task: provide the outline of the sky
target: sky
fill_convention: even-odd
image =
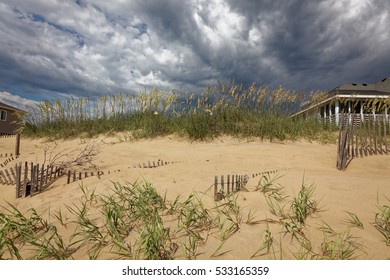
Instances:
[[[281,86],[299,91],[330,90],[342,83],[371,83],[390,76],[390,0],[318,0],[148,0],[119,0],[115,1],[95,0],[0,0],[0,101],[16,106],[46,99],[83,96],[95,97],[102,94],[133,93],[155,86],[161,90],[190,91],[198,92],[209,85],[233,79],[237,83],[265,85],[271,87]]]

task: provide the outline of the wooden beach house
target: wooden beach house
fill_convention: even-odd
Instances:
[[[6,104],[2,102],[0,102],[0,135],[9,135],[16,134],[17,129],[21,128],[20,127],[20,118],[19,118],[17,113],[23,113],[25,112],[12,106]]]
[[[339,125],[341,113],[350,113],[354,114],[354,121],[362,121],[367,118],[373,116],[373,118],[380,117],[389,120],[390,94],[390,77],[381,80],[373,84],[361,83],[363,84],[351,83],[345,83],[328,92],[328,94],[320,101],[315,104],[308,102],[302,103],[300,110],[292,116],[299,116],[309,118],[316,118],[327,123]]]

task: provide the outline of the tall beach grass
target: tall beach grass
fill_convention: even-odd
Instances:
[[[30,137],[67,138],[83,136],[91,137],[103,133],[130,132],[130,138],[147,138],[175,134],[195,140],[203,140],[225,135],[241,137],[259,137],[263,139],[279,140],[304,138],[326,142],[334,141],[334,127],[320,123],[316,120],[294,119],[290,118],[291,113],[297,110],[304,99],[304,94],[279,87],[275,89],[271,89],[253,84],[247,87],[233,82],[222,83],[218,82],[215,86],[210,86],[198,93],[179,93],[172,91],[168,92],[152,88],[149,92],[145,90],[136,95],[119,94],[115,95],[104,95],[94,100],[86,97],[50,100],[45,100],[34,107],[30,107],[23,126],[23,134]],[[321,93],[309,95],[313,102]]]

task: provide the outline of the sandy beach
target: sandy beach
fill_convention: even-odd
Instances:
[[[21,157],[4,167],[8,168],[18,162],[44,162],[44,149],[47,149],[46,160],[60,152],[66,155],[93,143],[101,150],[93,161],[104,174],[100,179],[95,176],[67,185],[65,177],[58,180],[45,191],[32,197],[15,199],[15,186],[0,185],[0,205],[6,207],[8,202],[15,205],[23,212],[32,207],[42,212],[47,209],[61,209],[66,212],[66,206],[79,201],[82,194],[80,184],[89,189],[96,189],[96,193],[109,193],[115,181],[125,182],[146,181],[151,182],[161,196],[166,195],[167,200],[173,200],[179,195],[184,198],[195,192],[201,199],[207,209],[215,207],[213,188],[214,176],[233,174],[249,174],[249,179],[246,188],[237,194],[237,201],[243,218],[253,213],[254,224],[242,222],[238,231],[231,235],[217,254],[213,254],[221,243],[216,233],[211,233],[205,244],[199,247],[197,259],[250,259],[255,253],[254,259],[282,258],[294,259],[300,250],[297,241],[288,234],[282,224],[273,222],[279,219],[271,213],[263,194],[255,190],[261,177],[252,175],[267,171],[278,171],[269,176],[281,176],[277,181],[287,196],[286,205],[297,195],[303,183],[315,187],[314,198],[318,203],[318,211],[308,217],[304,227],[304,236],[310,241],[314,251],[320,251],[322,242],[333,238],[319,229],[325,223],[331,226],[339,235],[350,234],[359,245],[359,249],[353,254],[356,259],[383,259],[390,258],[390,248],[384,243],[384,238],[374,226],[375,215],[378,211],[377,206],[387,204],[390,197],[390,155],[377,155],[352,160],[346,171],[336,170],[336,144],[310,143],[306,141],[272,143],[255,139],[236,139],[224,137],[205,142],[192,142],[175,136],[146,140],[130,141],[122,134],[110,136],[102,136],[92,139],[78,139],[52,142],[41,139],[21,139]],[[270,254],[255,254],[262,242],[265,230],[272,232],[275,241],[274,252]],[[0,149],[6,152],[14,152],[14,138],[0,139]],[[171,163],[157,168],[138,168],[139,164],[156,161],[160,159]],[[349,217],[348,212],[356,214],[363,224],[363,228],[353,227],[348,221]],[[84,251],[73,253],[73,259],[88,259]],[[179,249],[175,254],[175,259],[185,258]],[[74,232],[64,230],[64,237],[69,236]],[[99,258],[103,259],[111,257],[103,253]]]

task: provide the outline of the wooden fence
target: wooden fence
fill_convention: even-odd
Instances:
[[[218,181],[218,176],[215,176],[214,181],[214,200],[217,201],[221,200],[225,197],[237,192],[244,187],[249,179],[248,175],[228,175],[226,176],[226,180],[225,182],[225,177],[223,174],[220,178],[220,181]]]
[[[132,167],[137,168],[155,168],[166,165],[170,164],[179,163],[179,161],[170,161],[172,162],[166,161],[160,159],[156,162],[157,161],[150,161],[142,163],[136,164]]]
[[[226,175],[228,176],[221,175],[218,181],[219,176],[214,176],[214,200],[219,201],[228,196],[237,192],[243,188],[248,183],[250,176],[246,174],[244,175]],[[286,168],[277,170],[258,172],[260,173],[253,173],[250,177],[254,178],[262,175],[275,173],[279,172],[283,170],[288,170],[291,168]]]
[[[96,175],[99,178],[99,180],[101,175],[105,175],[103,171],[96,171],[98,172],[90,171],[83,171],[85,172],[77,171],[73,170],[75,171],[68,170],[67,173],[67,184],[73,183],[73,182],[84,179],[90,177],[92,177]],[[113,171],[116,172],[117,170]],[[110,173],[110,172],[111,171],[107,172]],[[120,171],[119,169],[118,172]]]
[[[0,138],[6,138],[15,137],[16,135],[17,134],[13,134],[1,133],[0,131]]]
[[[12,157],[13,155],[13,153],[6,153],[4,154],[0,154],[0,158],[7,157]]]
[[[12,155],[11,157],[12,153],[10,156],[10,157],[1,162],[0,163],[0,167],[4,168],[2,167],[4,167],[14,160],[18,158],[18,156],[13,157]]]
[[[16,198],[24,197],[29,196],[33,196],[34,194],[42,192],[45,189],[53,182],[58,178],[64,174],[63,169],[57,166],[56,167],[48,165],[47,166],[38,164],[31,163],[25,162],[24,164],[20,163],[15,166],[14,174],[16,189]]]
[[[340,170],[345,170],[352,159],[355,158],[363,157],[380,154],[389,154],[388,137],[388,132],[390,128],[390,124],[388,119],[381,115],[376,115],[376,116],[369,114],[363,116],[359,114],[351,113],[347,113],[345,114],[340,114],[340,126],[337,151],[337,160],[336,167]]]

